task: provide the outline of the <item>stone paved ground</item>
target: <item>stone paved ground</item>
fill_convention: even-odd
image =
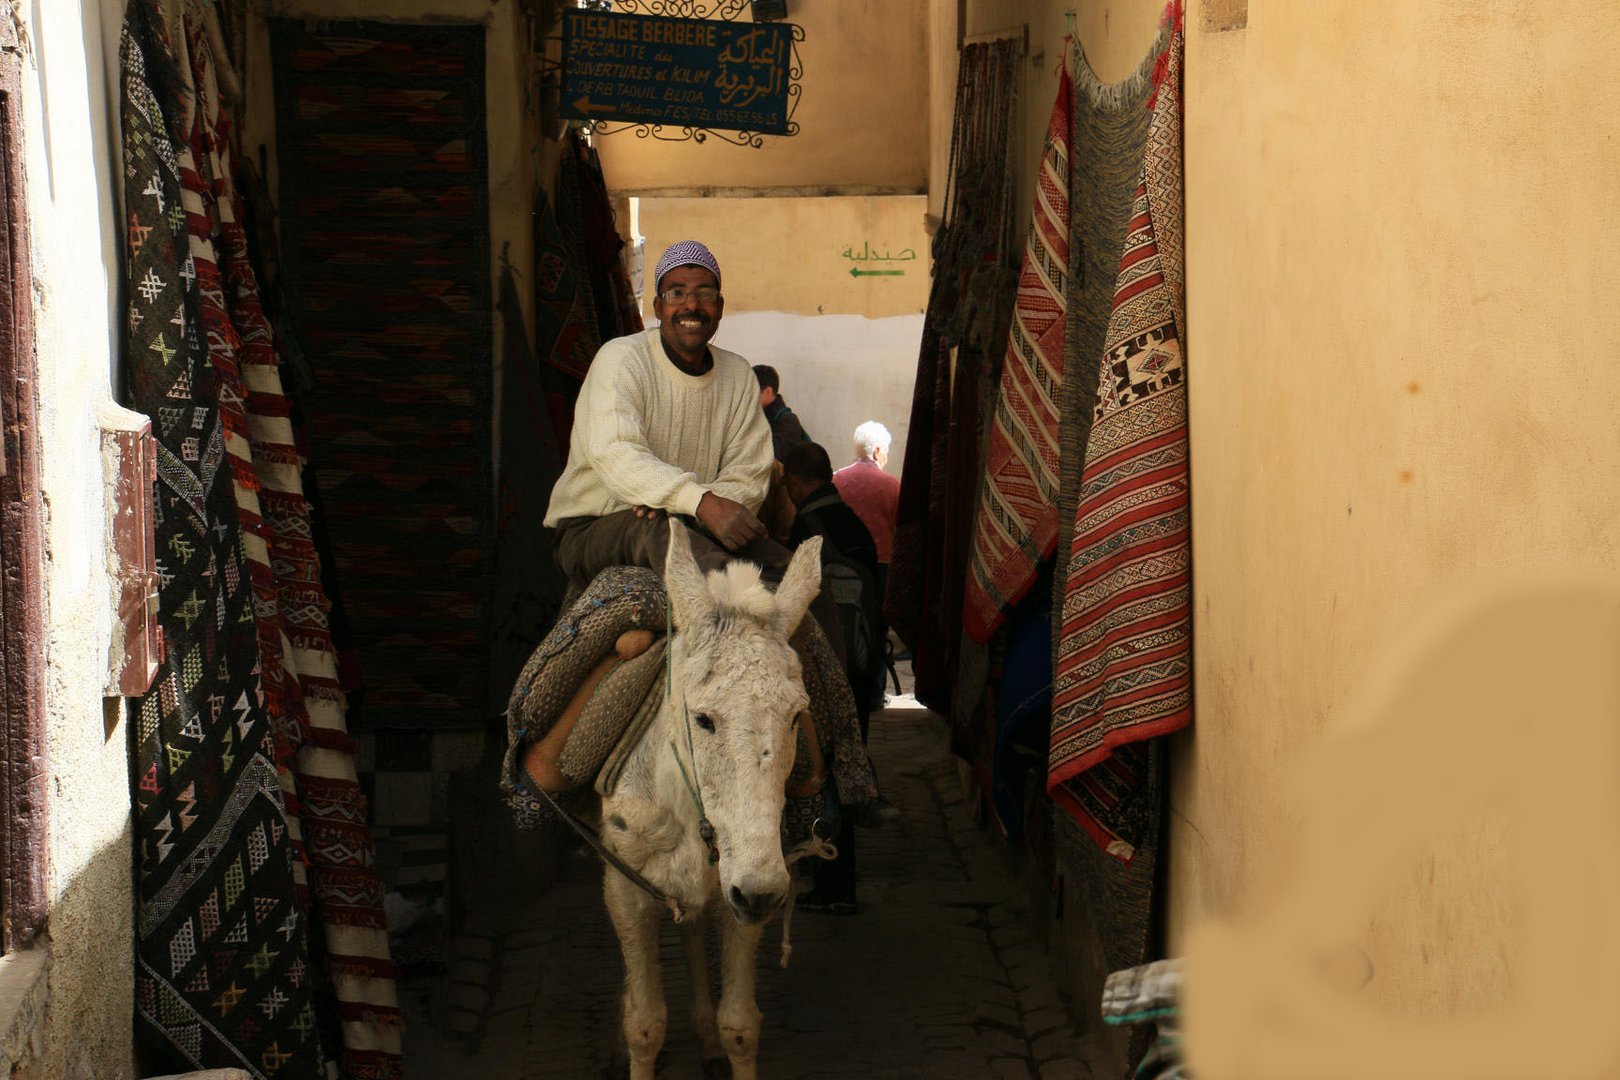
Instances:
[[[1049,964],[1015,858],[969,819],[941,720],[915,707],[892,709],[873,717],[870,744],[886,795],[903,811],[898,827],[857,833],[862,911],[851,918],[797,913],[792,920],[793,957],[787,970],[778,969],[780,926],[769,929],[760,953],[759,1004],[765,1015],[760,1056],[761,1075],[774,1080],[1064,1080],[1090,1077],[1083,1044],[1048,979]],[[617,1056],[621,965],[614,936],[600,900],[600,868],[580,854],[565,859],[561,882],[528,906],[468,914],[467,928],[452,937],[446,977],[405,982],[407,1070],[413,1078],[500,1078],[504,1080],[596,1080]],[[696,1040],[686,1011],[685,959],[672,927],[666,924],[663,954],[671,1024],[658,1075],[669,1080],[701,1078]]]

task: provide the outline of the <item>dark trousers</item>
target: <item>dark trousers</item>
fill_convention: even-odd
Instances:
[[[832,840],[838,853],[834,859],[826,861],[809,860],[813,892],[824,902],[856,899],[857,868],[856,861],[856,830],[847,815],[841,819],[840,830]],[[862,742],[868,741],[870,714],[863,703],[859,704]]]
[[[555,555],[558,566],[568,578],[572,591],[585,588],[598,573],[610,566],[629,565],[647,567],[662,575],[665,569],[670,529],[664,516],[638,517],[629,509],[603,516],[565,519],[557,525]],[[781,579],[793,553],[767,536],[758,539],[736,552],[729,551],[700,527],[687,526],[694,560],[704,572],[722,569],[729,561],[746,560],[761,566],[761,578],[774,587]],[[824,589],[811,604],[810,613],[815,617],[842,665],[847,665],[840,620],[835,602]]]

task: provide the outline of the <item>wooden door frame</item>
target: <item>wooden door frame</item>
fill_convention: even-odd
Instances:
[[[7,953],[30,947],[45,928],[47,918],[45,828],[47,781],[45,746],[42,498],[39,485],[38,390],[19,90],[21,53],[8,1],[0,0],[0,434],[0,666],[0,943]]]

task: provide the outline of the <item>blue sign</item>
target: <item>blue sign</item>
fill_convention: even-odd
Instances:
[[[576,9],[564,11],[561,111],[567,118],[617,120],[775,134],[787,134],[793,25],[779,22],[755,23],[632,15]]]

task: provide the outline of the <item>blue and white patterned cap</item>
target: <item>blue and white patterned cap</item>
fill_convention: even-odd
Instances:
[[[687,240],[675,244],[668,248],[658,262],[655,271],[655,289],[661,286],[662,278],[670,271],[681,266],[694,265],[708,269],[714,274],[718,288],[721,276],[717,260],[705,245],[695,240]]]

